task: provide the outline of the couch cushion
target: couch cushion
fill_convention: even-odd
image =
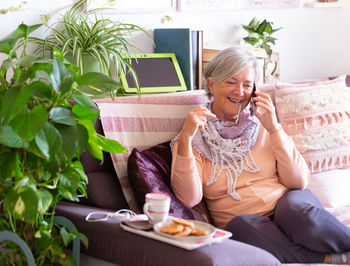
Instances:
[[[99,108],[104,132],[106,137],[116,140],[122,144],[129,152],[121,154],[112,154],[112,160],[126,199],[131,210],[138,212],[137,204],[127,176],[127,160],[134,147],[141,151],[158,144],[170,140],[176,136],[181,129],[185,118],[188,112],[198,105],[203,105],[207,100],[206,92],[203,90],[194,90],[182,92],[157,94],[137,96],[118,97],[114,100],[105,99],[96,101]]]
[[[80,202],[87,205],[94,206],[104,208],[108,208],[116,210],[124,208],[128,208],[125,198],[122,192],[121,186],[115,172],[110,154],[106,152],[103,152],[103,156],[104,160],[103,162],[95,158],[87,151],[81,155],[81,160],[84,170],[88,177],[87,192],[87,198],[82,198]],[[102,125],[100,119],[96,119],[95,124],[96,132],[103,135]]]
[[[93,206],[104,208],[112,209],[116,210],[128,208],[128,206],[124,196],[122,192],[121,187],[115,173],[108,171],[100,171],[87,174],[88,176],[88,184],[87,188],[88,202],[87,204]]]
[[[136,266],[143,265],[161,266],[168,265],[174,265],[191,266],[196,265],[207,266],[218,265],[222,266],[241,265],[280,265],[279,261],[269,253],[261,249],[236,241],[227,239],[219,243],[198,248],[190,251],[183,249],[155,240],[125,231],[120,226],[120,220],[114,219],[109,219],[103,222],[98,222],[92,223],[85,221],[85,217],[92,212],[101,211],[100,209],[82,206],[75,203],[65,202],[61,202],[57,207],[56,211],[57,215],[61,215],[69,218],[75,225],[79,231],[87,236],[89,240],[89,245],[88,250],[83,248],[82,252],[101,259],[120,265]]]
[[[344,75],[333,80],[329,80],[310,85],[311,84],[297,85],[278,85],[275,94],[276,108],[279,120],[287,134],[291,136],[295,143],[298,149],[304,157],[312,173],[338,168],[350,166],[350,90],[346,87]]]
[[[318,173],[312,174],[309,182],[308,187],[318,198],[326,209],[339,209],[350,205],[350,198],[349,194],[350,182],[350,168],[342,169],[335,169]]]
[[[128,159],[128,178],[135,195],[136,200],[140,209],[142,209],[145,201],[145,195],[150,192],[161,192],[166,193],[171,197],[170,212],[169,210],[170,215],[186,219],[195,219],[211,223],[211,218],[203,201],[192,209],[186,207],[176,198],[170,185],[171,166],[172,156],[170,146],[170,142],[168,141],[145,150],[141,152],[136,149],[133,150]]]

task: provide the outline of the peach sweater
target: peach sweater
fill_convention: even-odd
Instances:
[[[226,175],[223,171],[217,181],[207,187],[206,183],[209,179],[212,163],[193,150],[194,156],[190,157],[184,157],[177,154],[177,142],[174,144],[171,179],[171,185],[176,195],[183,204],[189,207],[193,207],[200,202],[203,196],[207,204],[210,213],[216,226],[223,229],[229,221],[236,216],[244,214],[255,214],[268,215],[272,214],[275,206],[279,198],[289,189],[301,189],[305,188],[308,182],[310,174],[306,163],[304,159],[297,150],[291,138],[282,130],[270,135],[261,125],[256,143],[252,148],[252,155],[256,163],[260,170],[255,173],[251,173],[244,171],[238,178],[236,186],[236,191],[243,198],[239,201],[232,198],[227,192],[227,182]]]

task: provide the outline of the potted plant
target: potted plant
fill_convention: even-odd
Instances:
[[[150,37],[146,31],[137,25],[124,23],[105,18],[101,14],[102,8],[85,11],[83,7],[87,0],[80,0],[70,8],[64,15],[62,20],[49,27],[51,34],[44,40],[33,39],[40,44],[37,52],[42,52],[51,51],[54,47],[62,51],[64,55],[77,65],[83,74],[91,69],[91,65],[97,64],[97,69],[106,74],[112,77],[111,69],[115,69],[118,73],[123,68],[127,67],[137,84],[138,84],[136,75],[132,67],[130,57],[130,53],[134,53],[134,46],[126,39],[130,34],[139,31],[143,32]],[[110,59],[113,64],[110,64]]]
[[[271,45],[275,45],[276,38],[272,37],[271,35],[280,30],[282,28],[278,28],[274,29],[273,26],[272,28],[273,22],[267,21],[265,18],[262,22],[258,20],[254,17],[249,23],[248,25],[242,25],[243,29],[247,31],[248,32],[248,36],[244,37],[243,39],[246,43],[250,44],[254,47],[261,48],[265,50],[268,56],[271,56],[272,52]]]
[[[79,238],[87,245],[87,238],[75,231],[69,232],[55,225],[52,218],[55,214],[55,206],[62,198],[77,202],[81,196],[86,196],[87,177],[80,161],[80,156],[87,148],[95,158],[103,160],[102,150],[114,153],[126,152],[125,148],[115,141],[106,138],[96,133],[93,122],[98,116],[97,107],[89,96],[104,95],[119,86],[118,82],[101,73],[80,74],[78,68],[65,61],[61,51],[53,49],[53,59],[44,59],[37,56],[26,54],[28,35],[41,25],[28,26],[21,24],[14,32],[0,42],[0,53],[7,54],[7,59],[3,61],[0,67],[0,213],[0,230],[12,231],[25,241],[34,255],[36,265],[50,265],[56,263],[67,265],[76,265],[71,256],[67,256],[63,248],[74,238]],[[24,256],[17,247],[10,242],[0,245],[0,265],[25,265],[21,260]],[[24,48],[19,55],[18,47]]]

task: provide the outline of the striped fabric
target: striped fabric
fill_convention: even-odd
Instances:
[[[134,147],[141,151],[156,145],[170,140],[178,134],[182,127],[185,118],[188,112],[198,105],[202,105],[208,100],[204,90],[198,90],[173,93],[144,95],[139,98],[138,96],[132,96],[118,97],[113,101],[109,99],[95,100],[100,110],[100,115],[103,128],[106,137],[117,140],[129,151],[123,154],[111,154],[112,160],[120,182],[125,197],[131,210],[138,212],[137,205],[127,177],[127,160]]]

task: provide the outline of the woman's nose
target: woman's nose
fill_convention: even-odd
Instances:
[[[239,94],[240,96],[244,96],[244,88],[243,84],[239,84]]]

